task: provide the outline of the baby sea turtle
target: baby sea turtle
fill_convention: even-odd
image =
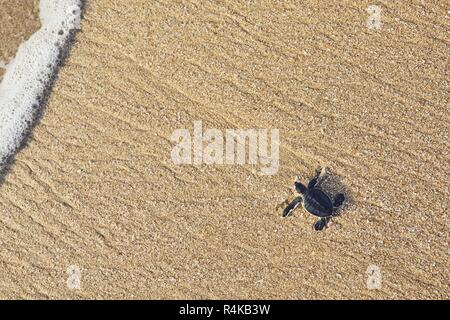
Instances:
[[[283,217],[287,217],[302,203],[306,211],[321,218],[314,224],[314,229],[317,231],[323,230],[331,219],[336,213],[337,208],[341,206],[345,200],[345,196],[341,193],[336,195],[332,201],[329,196],[319,189],[319,185],[326,170],[322,169],[317,171],[315,177],[309,182],[307,187],[297,180],[294,183],[296,191],[301,195],[297,197],[283,210]]]

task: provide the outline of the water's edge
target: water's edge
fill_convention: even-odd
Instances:
[[[0,85],[0,186],[14,163],[14,155],[27,145],[31,138],[34,127],[38,124],[44,112],[52,88],[57,78],[58,72],[68,56],[77,31],[81,29],[81,20],[85,7],[85,0],[40,0],[40,12],[41,28],[26,41],[20,45],[14,58],[7,68]]]

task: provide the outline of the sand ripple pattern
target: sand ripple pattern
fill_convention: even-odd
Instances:
[[[41,124],[36,129],[30,146],[17,155],[16,163],[2,187],[0,197],[0,263],[0,297],[70,298],[449,298],[448,240],[449,236],[449,183],[448,42],[449,20],[445,2],[381,1],[383,22],[381,30],[371,30],[366,27],[367,5],[359,1],[139,1],[98,0],[88,2],[83,26],[66,67],[62,69]],[[252,166],[175,166],[170,162],[171,134],[176,128],[190,128],[196,119],[213,128],[280,128],[280,171],[272,177],[258,175]],[[298,210],[290,219],[281,220],[282,202],[293,197],[292,183],[296,174],[306,181],[318,166],[326,165],[340,178],[350,197],[342,216],[324,233],[315,233],[311,227],[315,219]],[[381,290],[366,289],[366,270],[371,263],[380,267],[383,277]],[[66,285],[66,269],[73,264],[82,268],[81,290],[69,290]]]

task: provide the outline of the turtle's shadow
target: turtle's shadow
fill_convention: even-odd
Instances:
[[[344,210],[349,204],[353,202],[353,198],[350,194],[348,189],[343,182],[343,178],[340,176],[332,172],[328,169],[324,175],[318,186],[318,188],[325,192],[327,194],[333,199],[339,194],[343,194],[345,196],[345,200],[341,206],[336,210],[336,216],[340,215],[346,210]]]

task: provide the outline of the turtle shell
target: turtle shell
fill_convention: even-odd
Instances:
[[[310,213],[316,216],[320,217],[324,217],[331,216],[333,211],[333,205],[331,199],[324,192],[319,189],[311,189],[306,192],[303,197],[303,205],[306,210]]]

